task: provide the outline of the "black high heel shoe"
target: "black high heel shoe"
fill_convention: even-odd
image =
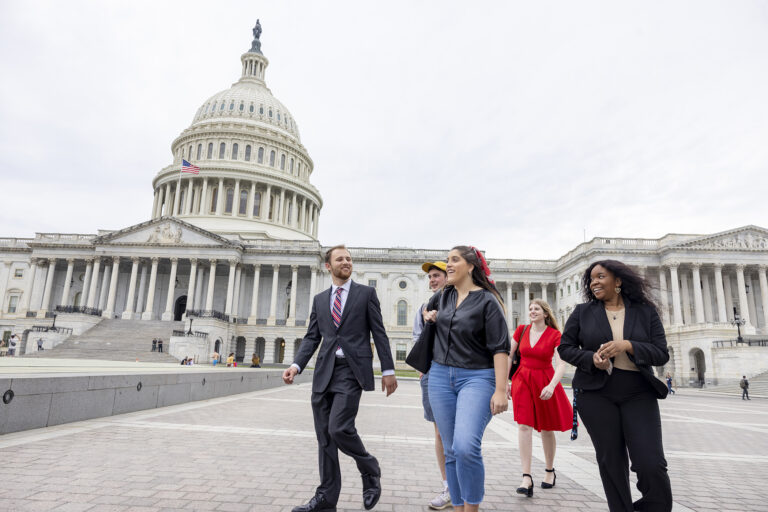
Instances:
[[[556,483],[556,475],[555,470],[554,468],[550,470],[545,468],[545,471],[554,474],[553,483],[551,484],[548,483],[543,481],[541,483],[541,487],[545,489],[550,489],[554,487]]]
[[[533,483],[532,476],[529,474],[525,474],[525,473],[521,476],[525,477],[527,476],[531,481],[531,485],[527,487],[519,487],[516,489],[516,493],[525,495],[529,498],[533,496]]]

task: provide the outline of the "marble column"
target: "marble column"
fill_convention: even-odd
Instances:
[[[153,204],[152,211],[152,218],[156,218],[157,216],[157,212],[159,193],[159,189],[155,189],[154,194]]]
[[[63,307],[69,305],[69,298],[71,287],[73,273],[75,260],[74,258],[67,258],[67,268],[63,290],[60,303]]]
[[[666,275],[666,270],[662,265],[659,269],[659,289],[660,301],[662,312],[662,320],[664,325],[670,325],[669,305],[669,301],[667,284]]]
[[[728,320],[723,282],[722,269],[723,265],[718,263],[714,265],[714,272],[715,290],[717,310],[717,318],[719,323],[726,323]]]
[[[86,270],[84,278],[80,304],[81,307],[86,307],[87,302],[89,294],[90,287],[90,283],[92,278],[93,264],[93,258],[86,258]]]
[[[736,265],[737,289],[739,300],[739,305],[738,312],[741,318],[745,320],[745,327],[752,327],[749,314],[749,308],[746,290],[746,285],[744,273],[744,265],[738,264],[740,265]]]
[[[134,313],[134,303],[139,263],[140,265],[140,258],[136,257],[131,257],[132,264],[128,292],[125,309],[121,315],[122,319],[133,319]]]
[[[233,304],[232,306],[234,319],[240,317],[240,297],[242,286],[242,276],[243,278],[242,265],[238,264],[236,268],[234,286]]]
[[[19,311],[22,313],[26,313],[29,309],[31,301],[31,297],[34,290],[35,278],[37,272],[38,264],[38,260],[35,258],[31,258],[30,262],[30,266],[28,274],[28,283],[27,288],[23,295],[22,305]]]
[[[669,265],[670,273],[670,284],[672,292],[673,321],[673,325],[682,325],[683,321],[680,298],[680,292],[678,272],[678,264],[674,263]]]
[[[761,302],[763,314],[763,324],[764,329],[768,329],[768,273],[767,275],[768,265],[762,264],[758,266],[758,275],[761,297]]]
[[[704,308],[703,304],[702,289],[700,270],[700,264],[694,263],[692,266],[692,283],[694,299],[695,319],[697,324],[701,324],[705,323]]]
[[[289,220],[290,227],[298,228],[298,220],[297,201],[297,197],[295,193],[292,196],[291,216]]]
[[[119,273],[120,256],[113,257],[113,262],[110,282],[106,309],[103,313],[102,316],[106,318],[114,318],[115,303]]]
[[[512,291],[513,281],[506,281],[506,297],[507,321],[508,327],[512,330],[514,326],[513,316],[512,297]]]
[[[229,270],[227,287],[226,292],[225,308],[224,313],[229,316],[233,315],[232,314],[232,309],[234,289],[235,277],[237,261],[235,260],[229,260]]]
[[[316,238],[318,234],[318,230],[319,208],[315,205],[313,205],[313,223],[312,236]]]
[[[703,291],[704,313],[706,323],[714,323],[714,315],[712,307],[710,279],[708,273],[704,272],[701,275]]]
[[[194,309],[195,305],[195,290],[196,286],[197,266],[197,258],[190,258],[190,269],[187,296],[186,310]]]
[[[547,302],[547,288],[548,284],[546,283],[540,283],[541,289],[541,299],[545,302]]]
[[[281,224],[285,224],[285,189],[281,189],[280,199],[279,206],[279,211],[277,223],[278,222]]]
[[[690,292],[688,284],[688,277],[685,271],[680,273],[681,294],[682,304],[683,320],[686,325],[690,325],[693,323],[692,318],[691,312],[690,297]]]
[[[193,302],[195,310],[200,310],[203,306],[202,296],[205,285],[204,279],[205,275],[205,270],[202,266],[198,266],[197,271],[196,283],[194,295],[194,302]]]
[[[172,205],[169,204],[171,195],[170,190],[171,185],[170,182],[166,183],[163,203],[164,209],[164,216],[170,216],[171,214]]]
[[[732,284],[732,280],[730,275],[724,272],[723,277],[724,290],[725,296],[725,302],[727,314],[727,318],[732,319],[734,310],[733,297]]]
[[[273,276],[271,292],[269,316],[268,321],[268,325],[275,325],[276,321],[277,290],[278,286],[279,271],[280,265],[272,265],[273,271]]]
[[[240,198],[239,199],[240,191],[240,179],[235,179],[235,185],[233,197],[233,200],[231,216],[235,217],[239,214]]]
[[[88,308],[98,308],[96,296],[99,274],[100,270],[101,258],[96,257],[94,261],[93,268],[88,296],[88,300],[86,304]]]
[[[249,219],[254,219],[254,205],[256,189],[256,182],[252,180],[251,184],[251,188],[248,202],[247,203],[247,208],[246,212]]]
[[[313,301],[314,299],[317,282],[318,267],[313,265],[310,269],[310,279],[309,300],[308,315],[306,324],[309,325],[309,318],[311,314]]]
[[[171,265],[165,309],[161,317],[162,321],[169,321],[174,319],[174,315],[173,308],[175,296],[176,278],[178,266],[178,258],[170,257]]]
[[[200,199],[199,215],[207,215],[210,210],[210,206],[207,201],[207,194],[208,178],[203,178],[202,189]]]
[[[49,260],[48,270],[47,272],[44,291],[40,309],[37,316],[45,318],[44,317],[50,306],[53,280],[55,273],[56,259],[54,258]]]
[[[102,279],[98,307],[102,311],[106,310],[107,300],[107,296],[109,289],[109,284],[111,280],[111,275],[112,267],[108,265],[109,259],[105,263],[104,270],[102,274]]]
[[[225,194],[224,186],[224,182],[222,178],[220,178],[218,183],[217,196],[216,208],[215,213],[218,216],[222,215],[223,211],[224,200]]]
[[[192,212],[193,194],[193,178],[188,178],[188,188],[185,200],[184,209],[185,214],[189,216]]]
[[[143,313],[144,303],[146,296],[147,265],[140,260],[140,273],[138,294],[136,303],[135,312],[137,313],[137,317],[140,318],[142,311]]]
[[[270,211],[272,199],[271,189],[271,185],[268,184],[266,190],[264,198],[264,208],[263,213],[259,216],[263,219],[270,220]]]
[[[144,312],[142,315],[142,320],[152,320],[154,316],[154,302],[156,291],[157,270],[159,261],[159,258],[153,257],[151,260],[151,266],[146,305]]]
[[[297,287],[298,289],[298,265],[292,265],[291,268],[292,272],[292,276],[290,298],[289,315],[287,321],[287,326],[295,326]]]
[[[205,311],[212,311],[213,309],[214,292],[215,284],[216,273],[217,259],[211,259],[210,262],[209,279],[206,300]]]
[[[254,276],[253,281],[251,302],[249,318],[248,319],[248,324],[255,325],[257,321],[258,309],[258,304],[260,269],[260,264],[253,264],[254,272]]]
[[[757,314],[756,301],[756,284],[751,273],[752,272],[745,274],[746,285],[747,291],[747,299],[749,310],[749,316],[751,320],[754,327],[758,327],[759,323]]]
[[[529,315],[530,297],[530,288],[531,282],[524,282],[524,294],[522,304],[523,308],[522,315],[522,323],[527,324],[529,321],[528,313]]]

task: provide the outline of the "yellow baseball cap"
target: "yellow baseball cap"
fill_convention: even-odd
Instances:
[[[427,262],[423,263],[421,267],[424,272],[427,273],[429,272],[430,268],[435,267],[445,272],[447,267],[446,262],[442,261],[436,261],[434,262]]]

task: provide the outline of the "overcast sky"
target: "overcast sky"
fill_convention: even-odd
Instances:
[[[659,237],[667,233],[712,233],[750,224],[768,227],[768,2],[681,1],[603,2],[329,1],[131,2],[2,0],[0,4],[0,178],[0,236],[32,237],[35,232],[95,233],[97,229],[120,229],[149,219],[152,210],[152,177],[171,161],[170,143],[189,125],[196,110],[209,96],[230,86],[240,75],[239,56],[250,48],[252,26],[259,17],[263,27],[262,50],[270,61],[265,80],[273,93],[291,111],[315,166],[312,180],[324,199],[319,232],[322,244],[345,242],[351,246],[444,248],[461,243],[475,244],[496,258],[556,258],[592,236]]]

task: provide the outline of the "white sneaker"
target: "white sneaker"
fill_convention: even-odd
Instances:
[[[451,503],[450,494],[448,488],[446,488],[441,492],[433,499],[429,503],[429,508],[433,510],[442,510],[452,506]]]

